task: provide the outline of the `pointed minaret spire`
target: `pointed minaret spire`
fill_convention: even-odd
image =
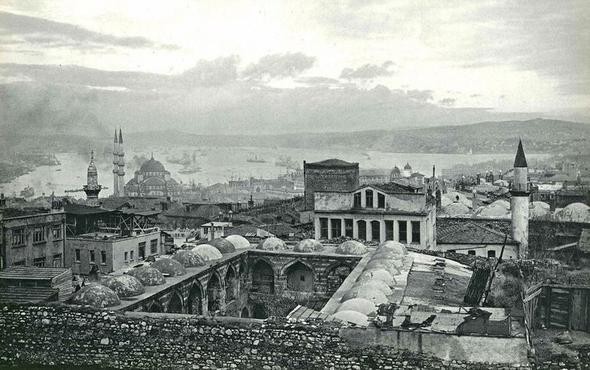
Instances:
[[[118,143],[117,136],[117,131],[115,128],[114,139],[114,143],[116,144]]]
[[[121,143],[123,143],[122,132],[121,127],[119,130],[119,143],[123,144]]]
[[[523,148],[522,142],[519,138],[519,142],[517,151],[514,163],[514,167],[517,168],[521,168],[528,167],[527,161],[525,155]]]

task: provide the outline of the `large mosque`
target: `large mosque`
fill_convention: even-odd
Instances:
[[[134,178],[128,181],[124,188],[125,195],[131,197],[137,197],[141,196],[148,197],[177,197],[180,193],[180,186],[178,182],[171,177],[170,172],[166,170],[163,164],[160,161],[154,160],[153,153],[151,158],[142,164],[139,170],[134,173]]]

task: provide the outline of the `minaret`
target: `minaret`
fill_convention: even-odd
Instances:
[[[124,189],[125,183],[124,179],[125,175],[125,162],[124,155],[125,157],[124,151],[122,134],[122,130],[120,128],[119,133],[119,163],[118,178],[119,182],[118,187],[119,196],[124,196],[125,194]]]
[[[514,178],[511,190],[512,238],[516,241],[520,243],[519,252],[519,259],[525,259],[528,255],[528,239],[529,233],[528,229],[529,213],[529,196],[530,194],[528,184],[528,167],[522,143],[519,139],[519,144],[514,163]]]
[[[87,172],[87,184],[82,187],[87,197],[87,201],[89,205],[98,205],[98,196],[102,188],[102,186],[98,184],[98,176],[97,169],[94,162],[94,151],[91,151],[91,157]]]
[[[116,128],[115,130],[113,150],[113,180],[114,178],[113,185],[113,196],[118,197],[119,195],[119,146],[118,142]]]

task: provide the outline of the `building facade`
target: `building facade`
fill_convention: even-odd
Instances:
[[[155,230],[137,234],[132,236],[122,236],[117,233],[96,232],[74,236],[67,239],[65,251],[65,265],[72,268],[72,273],[86,275],[90,272],[93,266],[97,266],[101,272],[107,274],[128,267],[130,267],[145,260],[147,257],[159,255],[164,253],[161,232],[155,228]]]
[[[394,240],[423,249],[434,249],[436,242],[435,234],[436,212],[433,199],[428,197],[426,193],[414,188],[404,186],[394,183],[379,185],[366,185],[352,191],[342,192],[315,192],[314,228],[316,239],[330,239],[343,236],[368,241],[377,241]]]
[[[0,269],[15,266],[60,267],[64,266],[65,234],[65,212],[56,210],[48,213],[37,213],[3,218],[0,211]]]
[[[124,191],[127,197],[178,197],[181,192],[181,188],[177,181],[171,178],[170,172],[166,170],[162,163],[154,159],[152,154],[151,159],[143,163],[138,171],[135,172],[135,177],[125,184]]]
[[[317,191],[351,191],[359,187],[359,164],[347,162],[337,159],[329,159],[320,162],[308,163],[304,161],[304,209],[309,211],[314,209],[314,193]]]

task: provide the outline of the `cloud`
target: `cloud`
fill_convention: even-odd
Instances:
[[[366,64],[362,66],[355,69],[350,68],[346,68],[342,70],[340,77],[346,79],[350,80],[354,79],[365,80],[370,80],[379,77],[388,76],[393,74],[393,71],[391,69],[395,64],[391,61],[387,61],[380,65],[370,64]]]
[[[15,42],[15,38],[22,43],[27,43],[47,47],[99,48],[110,47],[114,46],[118,47],[133,48],[152,48],[175,49],[179,47],[169,44],[158,44],[144,37],[124,36],[118,36],[92,31],[82,27],[66,23],[57,22],[42,18],[22,15],[6,12],[0,12],[0,44]]]
[[[456,101],[456,99],[452,98],[444,98],[440,100],[439,99],[438,103],[443,106],[447,107],[451,107],[455,105]]]
[[[433,91],[431,90],[407,90],[405,93],[409,98],[415,101],[423,103],[426,103],[433,100]]]
[[[262,57],[258,62],[250,65],[243,70],[242,76],[248,79],[277,78],[293,77],[311,68],[315,62],[315,57],[308,56],[302,53],[298,52],[296,53],[274,54]]]
[[[179,77],[185,84],[196,86],[218,86],[234,80],[238,77],[237,66],[239,60],[238,56],[232,55],[234,56],[222,57],[209,61],[205,60],[201,60],[192,68],[182,73]]]

